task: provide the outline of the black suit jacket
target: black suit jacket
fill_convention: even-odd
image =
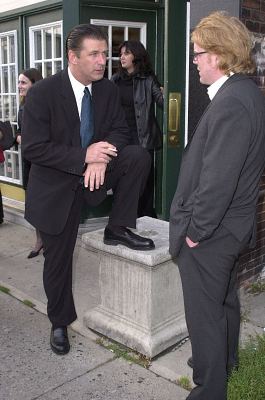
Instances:
[[[34,226],[44,232],[51,234],[59,234],[63,229],[67,220],[77,187],[80,183],[80,178],[83,172],[86,149],[81,149],[80,134],[80,120],[73,90],[66,70],[36,83],[29,91],[26,98],[23,117],[22,148],[23,156],[32,163],[26,195],[25,218]],[[92,98],[94,113],[95,134],[92,142],[107,141],[117,147],[118,152],[130,142],[128,128],[120,104],[118,91],[114,84],[105,79],[92,83]],[[92,205],[100,203],[106,195],[106,190],[105,186],[99,190],[91,193],[87,190],[89,201]],[[110,169],[115,161],[110,162]]]
[[[170,253],[176,257],[187,235],[195,242],[199,242],[211,237],[217,228],[221,225],[227,229],[242,243],[255,232],[256,223],[255,218],[259,187],[259,180],[264,169],[265,153],[265,99],[261,92],[251,79],[236,73],[227,80],[217,93],[205,111],[197,126],[195,133],[184,150],[177,188],[171,207],[170,218]]]

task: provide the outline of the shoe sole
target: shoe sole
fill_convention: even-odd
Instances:
[[[155,246],[147,247],[131,246],[127,244],[123,243],[117,240],[105,239],[103,240],[104,244],[109,245],[115,246],[120,245],[122,245],[128,248],[135,250],[146,251],[151,250],[155,248]]]
[[[69,349],[66,351],[60,351],[54,347],[53,346],[50,342],[51,351],[52,350],[55,354],[60,355],[65,355],[69,353],[70,349],[70,346]]]

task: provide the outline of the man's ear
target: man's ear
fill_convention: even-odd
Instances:
[[[69,50],[68,53],[68,59],[71,64],[77,64],[78,60],[78,58],[76,54],[77,53],[72,50]]]

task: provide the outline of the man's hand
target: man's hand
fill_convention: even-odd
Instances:
[[[88,188],[88,186],[90,191],[94,191],[95,189],[99,189],[100,186],[103,185],[105,178],[105,173],[107,165],[108,164],[104,163],[94,162],[96,163],[92,163],[88,164],[86,169],[83,175],[84,175],[84,185],[87,189]]]
[[[186,241],[187,245],[191,248],[195,247],[200,243],[198,242],[194,242],[188,237],[186,237]]]
[[[98,143],[91,144],[87,149],[85,161],[85,163],[89,164],[90,163],[103,163],[108,164],[110,160],[111,161],[112,157],[116,157],[117,155],[117,151],[116,147],[111,144],[107,142],[96,142]]]

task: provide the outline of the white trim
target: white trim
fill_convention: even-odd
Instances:
[[[144,44],[142,45],[146,46],[146,35],[147,23],[144,22],[130,21],[110,20],[92,19],[90,20],[91,24],[98,25],[102,26],[102,25],[106,26],[123,27],[125,28],[125,34],[127,30],[127,38],[125,35],[125,40],[128,40],[128,28],[139,28],[140,30],[140,41]]]

